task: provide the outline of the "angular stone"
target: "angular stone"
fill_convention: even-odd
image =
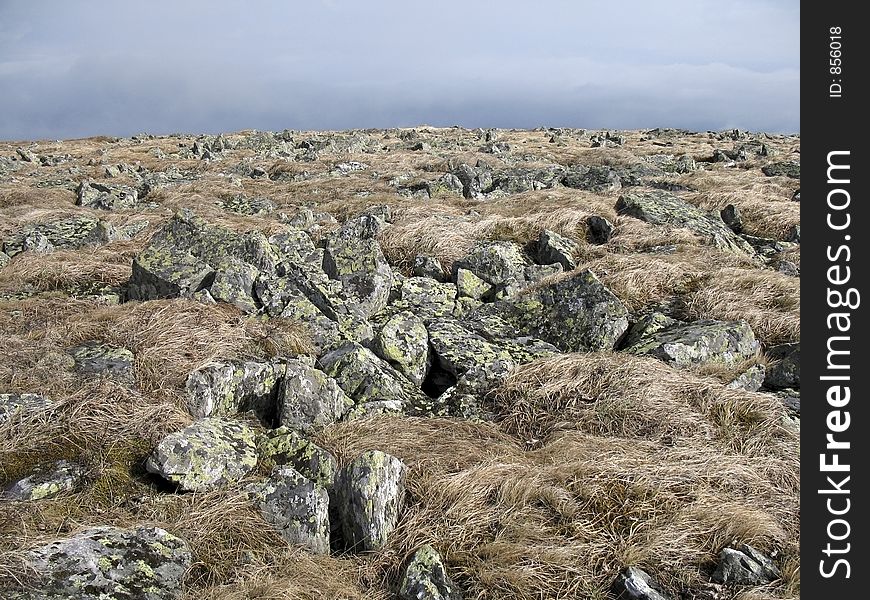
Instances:
[[[524,252],[521,246],[513,242],[497,241],[478,242],[464,258],[456,262],[453,267],[454,273],[460,268],[467,269],[491,285],[498,285],[511,278],[525,281],[525,268],[533,263]]]
[[[763,585],[781,578],[781,572],[772,560],[751,546],[743,544],[736,549],[732,548],[725,548],[720,552],[717,567],[711,578],[714,582],[729,585]]]
[[[348,548],[357,552],[377,550],[385,545],[388,537],[397,525],[404,500],[407,467],[401,460],[380,451],[375,450],[365,452],[338,473],[334,490],[345,542]]]
[[[590,243],[598,245],[606,243],[612,238],[615,230],[615,226],[605,218],[596,215],[592,215],[586,219],[587,227],[587,239]]]
[[[239,214],[252,216],[270,213],[274,211],[274,204],[266,198],[256,197],[248,197],[243,194],[238,194],[221,202],[221,206],[225,210]]]
[[[400,587],[399,594],[400,600],[462,600],[462,594],[459,588],[448,575],[440,554],[431,545],[424,545],[415,552],[407,566]]]
[[[101,343],[91,343],[72,348],[67,351],[75,359],[75,368],[78,372],[97,374],[122,379],[131,379],[133,375],[133,367],[134,355],[130,350]]]
[[[214,280],[216,273],[214,269],[191,254],[169,246],[153,245],[144,249],[133,261],[132,274],[127,289],[127,300],[146,300],[181,297],[190,297],[197,292],[209,287]]]
[[[0,395],[0,425],[12,420],[22,418],[26,418],[43,413],[51,409],[54,405],[52,401],[41,395],[29,393],[19,394],[13,394],[5,393]]]
[[[145,463],[146,469],[178,486],[179,491],[207,491],[238,481],[256,466],[257,458],[254,432],[242,423],[219,418],[208,417],[199,419],[189,426],[164,438],[151,453]]]
[[[536,249],[538,262],[542,265],[546,265],[557,263],[561,265],[566,272],[577,268],[577,259],[580,255],[580,245],[575,241],[560,235],[557,233],[546,229],[541,231],[537,243]]]
[[[720,361],[726,364],[732,364],[755,355],[760,347],[750,326],[744,321],[730,322],[701,320],[686,324],[668,328],[646,337],[627,349],[631,353],[653,356],[678,367],[682,367],[714,361]]]
[[[401,281],[396,292],[396,298],[390,302],[390,309],[397,311],[410,311],[426,321],[435,318],[451,315],[455,309],[457,289],[453,283],[440,283],[430,278],[424,277],[408,277]]]
[[[413,272],[415,276],[432,278],[439,282],[443,281],[445,275],[440,262],[434,257],[423,255],[416,255],[414,262]]]
[[[464,197],[469,198],[478,198],[483,196],[485,192],[492,187],[492,170],[484,166],[479,166],[473,167],[466,164],[460,164],[454,168],[451,172],[462,184]]]
[[[474,365],[465,371],[458,379],[456,384],[444,391],[437,399],[435,405],[441,413],[460,418],[472,420],[494,420],[495,416],[492,411],[485,403],[485,398],[503,382],[516,363],[509,359],[497,359],[492,362]]]
[[[27,556],[27,563],[37,574],[39,592],[24,598],[75,598],[81,600],[101,600],[125,598],[147,600],[170,600],[182,597],[184,575],[193,562],[192,554],[186,542],[162,529],[154,527],[141,527],[129,529],[102,526],[85,530],[69,538],[59,540],[30,551]]]
[[[429,323],[428,328],[430,342],[440,366],[449,373],[457,377],[473,366],[492,362],[499,359],[511,359],[510,354],[462,325],[459,321],[451,319],[442,319]]]
[[[672,600],[650,576],[640,568],[631,566],[623,570],[612,584],[610,590],[612,595],[618,600]]]
[[[393,273],[377,241],[369,238],[346,237],[338,235],[328,238],[325,248],[323,267],[329,277],[341,281],[346,292],[354,297],[363,315],[367,317],[381,311],[386,307],[393,278]]]
[[[434,181],[431,181],[426,184],[428,194],[430,198],[438,198],[456,196],[462,196],[464,192],[463,182],[455,175],[451,173],[446,173]]]
[[[456,284],[458,296],[470,298],[477,300],[484,298],[491,290],[493,286],[482,279],[469,270],[462,268],[458,268],[456,275]]]
[[[764,383],[766,371],[765,366],[761,364],[756,364],[749,368],[728,384],[725,386],[730,389],[741,389],[752,392],[758,391]]]
[[[254,286],[260,272],[256,267],[237,259],[229,259],[216,274],[209,290],[212,297],[216,300],[232,304],[245,313],[255,313],[259,310],[254,297]]]
[[[656,333],[665,329],[684,324],[684,323],[668,316],[660,312],[654,311],[641,317],[629,327],[621,343],[621,348],[628,348],[636,344],[644,338],[650,337]]]
[[[729,228],[718,214],[709,213],[691,204],[668,192],[660,191],[628,193],[620,197],[615,207],[619,214],[631,216],[654,225],[669,225],[688,229],[700,236],[709,244],[720,249],[737,253],[754,254],[752,247]]]
[[[723,222],[733,231],[738,234],[743,232],[743,225],[740,211],[734,204],[729,204],[720,211],[720,216]]]
[[[190,373],[186,381],[187,407],[193,417],[228,416],[250,410],[264,423],[272,423],[277,417],[278,390],[286,369],[285,361],[274,360],[267,362],[245,361],[234,361],[212,362]]]
[[[407,311],[402,311],[389,318],[382,326],[374,341],[373,349],[376,354],[389,363],[418,387],[422,385],[431,363],[428,334],[423,320],[412,313]]]
[[[775,162],[762,168],[762,172],[768,177],[783,176],[794,179],[800,179],[800,163],[792,161],[782,161],[778,162]]]
[[[473,320],[478,311],[488,314],[496,313],[525,335],[537,337],[567,352],[576,352],[613,349],[628,327],[628,311],[619,299],[599,281],[591,271],[585,270],[577,274],[536,289],[512,299],[483,306],[468,317]]]
[[[772,389],[800,388],[800,342],[777,345],[767,350],[766,354],[772,361],[764,381],[765,388]]]
[[[488,187],[482,188],[482,192],[489,194],[496,192],[507,194],[521,193],[532,190],[550,189],[554,187],[562,176],[564,170],[558,166],[551,166],[542,168],[514,167],[497,171],[492,174],[492,181]]]
[[[6,498],[20,501],[45,499],[54,497],[62,493],[73,491],[81,482],[86,472],[85,468],[80,465],[69,462],[65,460],[60,460],[37,472],[16,482],[5,491]]]
[[[41,252],[50,252],[57,248],[66,249],[74,249],[102,244],[117,240],[126,239],[126,235],[116,229],[106,221],[85,216],[76,216],[29,226],[10,238],[3,241],[1,250],[10,257],[26,250]]]
[[[94,182],[82,181],[76,192],[76,205],[105,210],[119,210],[134,208],[138,203],[138,193],[136,189],[121,185],[110,185]]]
[[[0,251],[0,270],[4,267],[10,262],[11,258],[4,252]]]
[[[272,430],[268,430],[258,445],[258,451],[263,463],[270,466],[287,465],[292,467],[304,476],[326,489],[330,489],[333,485],[337,471],[337,460],[331,453],[305,438],[295,431],[283,426]]]
[[[276,466],[265,482],[252,486],[251,490],[265,520],[274,526],[288,543],[299,546],[315,554],[328,554],[330,549],[329,495],[326,489],[306,477],[290,466]]]
[[[278,398],[278,420],[281,425],[304,432],[310,432],[340,420],[354,405],[353,400],[348,397],[336,381],[303,360],[292,359],[287,362],[285,374],[280,386]]]
[[[622,184],[621,179],[617,171],[607,166],[594,166],[588,167],[576,168],[566,174],[561,181],[562,185],[571,188],[584,190],[598,193],[615,192],[622,188]]]

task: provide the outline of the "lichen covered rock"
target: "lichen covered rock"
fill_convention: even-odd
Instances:
[[[651,577],[648,573],[637,567],[632,566],[623,570],[612,584],[610,590],[612,595],[618,600],[670,600],[670,596],[666,595],[660,587]]]
[[[328,238],[324,251],[323,269],[332,278],[341,281],[347,293],[353,295],[364,315],[369,316],[383,310],[387,304],[393,279],[393,273],[377,241],[372,238],[358,237],[342,231]]]
[[[51,408],[54,404],[52,401],[42,395],[29,393],[19,394],[11,394],[5,393],[0,395],[0,425],[16,419],[26,418],[43,413]]]
[[[273,421],[277,415],[278,387],[284,376],[287,364],[280,359],[266,362],[246,361],[234,361],[212,362],[190,373],[185,384],[188,410],[194,417],[227,416],[251,410],[265,423]]]
[[[354,404],[353,400],[349,398],[335,380],[309,364],[305,360],[293,359],[288,361],[278,395],[278,420],[281,425],[304,432],[311,432],[341,419]]]
[[[29,226],[2,242],[2,252],[11,257],[28,250],[40,253],[47,253],[59,249],[73,249],[102,244],[117,240],[125,239],[127,236],[106,221],[85,216],[75,216]]]
[[[16,482],[6,490],[5,495],[8,499],[19,500],[38,500],[51,498],[65,492],[73,491],[83,479],[86,471],[83,466],[64,460],[60,460],[37,472]]]
[[[202,418],[180,431],[168,435],[159,443],[146,460],[145,466],[148,471],[158,475],[177,486],[180,491],[204,491],[214,489],[239,480],[256,466],[257,460],[255,434],[250,428],[239,422],[216,418]]]
[[[132,379],[134,354],[128,349],[95,342],[86,344],[69,349],[68,351],[75,361],[75,369],[80,372],[100,375],[122,379]]]
[[[115,184],[110,185],[91,181],[82,181],[76,191],[76,204],[85,207],[106,210],[128,209],[136,207],[139,201],[137,189],[127,186]]]
[[[415,552],[407,566],[400,587],[399,594],[400,600],[462,600],[462,594],[458,587],[447,574],[445,566],[439,553],[431,545],[424,545]]]
[[[396,527],[403,504],[405,491],[406,465],[398,458],[376,450],[365,452],[339,473],[335,487],[336,503],[342,526],[344,540],[349,549],[359,552],[381,549],[385,544],[389,535]]]
[[[525,268],[533,263],[528,256],[524,253],[522,247],[515,243],[503,241],[485,241],[476,243],[466,256],[454,264],[454,272],[461,268],[466,269],[491,285],[497,285],[511,279],[525,280]]]
[[[580,255],[580,246],[577,242],[552,231],[544,229],[540,234],[536,244],[537,260],[542,265],[547,265],[555,263],[561,264],[565,271],[570,271],[577,267],[577,259]]]
[[[402,311],[388,318],[375,337],[373,349],[377,355],[391,364],[394,368],[405,376],[418,387],[422,385],[431,363],[428,334],[423,320],[408,311]]]
[[[770,349],[766,353],[772,362],[764,380],[764,385],[770,389],[779,389],[800,388],[800,343],[779,344]]]
[[[713,361],[719,361],[729,364],[754,356],[760,347],[750,326],[743,321],[731,322],[703,320],[667,328],[642,339],[628,349],[630,353],[649,355],[679,367],[683,367]]]
[[[71,537],[53,542],[30,551],[27,556],[27,564],[36,572],[37,582],[32,593],[24,598],[74,598],[82,600],[104,600],[125,598],[147,600],[169,600],[181,597],[183,590],[182,584],[185,573],[192,563],[192,554],[186,542],[162,529],[154,527],[139,527],[135,529],[123,529],[103,526],[85,530]]]
[[[304,476],[327,489],[332,488],[337,470],[337,460],[331,453],[305,438],[295,431],[283,426],[272,430],[268,430],[258,445],[258,452],[264,464],[273,466],[282,465],[291,466]]]

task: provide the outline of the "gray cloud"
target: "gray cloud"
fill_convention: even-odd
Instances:
[[[407,0],[364,3],[336,0],[311,3],[200,1],[179,3],[160,0],[134,5],[98,1],[32,2],[9,0],[0,7],[0,81],[4,106],[0,114],[0,139],[63,138],[102,134],[235,131],[243,128],[292,129],[408,126],[415,124],[513,127],[562,126],[629,128],[672,126],[701,130],[731,127],[788,132],[799,130],[799,8],[795,2],[734,0],[726,5],[710,0],[646,2],[509,1],[472,3],[448,0],[436,3]]]

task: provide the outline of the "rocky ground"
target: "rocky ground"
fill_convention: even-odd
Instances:
[[[7,598],[117,598],[602,599],[799,598],[799,137],[740,132],[421,129],[257,132],[0,143],[0,481],[0,596]]]

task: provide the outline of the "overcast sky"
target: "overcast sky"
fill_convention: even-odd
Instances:
[[[333,129],[419,125],[524,128],[543,126],[619,128],[683,127],[695,130],[738,128],[779,132],[799,132],[799,0],[497,0],[311,0],[305,1],[153,0],[130,2],[91,0],[0,0],[0,139],[45,139],[149,133],[236,131],[242,129]]]

